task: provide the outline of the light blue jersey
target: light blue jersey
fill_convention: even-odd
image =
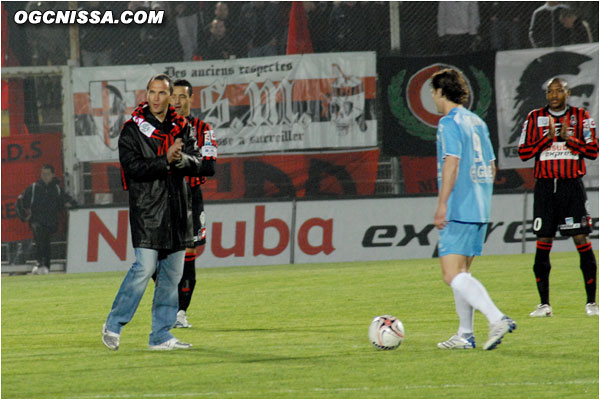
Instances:
[[[491,162],[495,157],[489,136],[488,128],[484,121],[474,113],[462,107],[456,107],[445,116],[440,119],[437,132],[437,157],[438,187],[441,188],[442,168],[445,156],[451,155],[460,159],[459,169],[457,179],[448,201],[448,209],[446,219],[450,221],[471,222],[480,223],[489,221],[493,183],[493,175],[491,167]]]

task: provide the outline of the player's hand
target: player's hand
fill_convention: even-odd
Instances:
[[[438,206],[434,215],[434,224],[437,228],[441,230],[442,229],[446,226],[448,221],[446,219],[447,209],[447,205],[445,204],[438,204]]]
[[[569,136],[568,123],[567,119],[565,116],[564,121],[561,126],[560,135],[560,136],[563,140],[567,141],[570,135]]]
[[[555,123],[554,118],[553,116],[549,116],[549,132],[547,136],[552,140],[554,140],[556,131],[556,127]]]
[[[181,153],[181,157],[176,161],[174,165],[177,169],[181,169],[188,168],[191,164],[191,160],[190,156],[186,155],[185,153]]]
[[[175,144],[171,145],[167,151],[167,162],[170,163],[181,158],[183,143],[182,139],[181,138],[177,138],[174,143]]]

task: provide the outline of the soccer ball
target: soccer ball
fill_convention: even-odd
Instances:
[[[369,329],[369,338],[372,344],[379,350],[393,350],[400,346],[404,338],[404,328],[402,322],[394,316],[388,315],[376,316],[371,323]]]

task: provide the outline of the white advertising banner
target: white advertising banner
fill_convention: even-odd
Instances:
[[[560,76],[568,82],[571,92],[568,103],[573,106],[583,107],[589,111],[593,119],[598,122],[598,96],[599,52],[597,43],[591,43],[557,48],[544,48],[497,52],[496,57],[496,76],[495,81],[497,112],[499,150],[498,152],[499,168],[505,169],[533,167],[533,159],[523,163],[518,156],[518,144],[524,122],[529,112],[547,105],[544,84],[552,77]],[[591,186],[598,187],[598,162],[586,160],[591,180],[587,180]]]
[[[201,252],[196,262],[197,267],[268,265],[295,263],[313,263],[428,258],[435,257],[439,233],[432,223],[436,202],[434,197],[414,198],[315,201],[300,201],[296,203],[296,213],[292,202],[208,204],[205,208],[207,216],[207,244],[197,249]],[[121,208],[79,209],[70,211],[67,272],[126,271],[134,261],[128,218],[128,210]],[[522,253],[524,232],[525,235],[525,253],[535,253],[535,237],[531,231],[533,195],[518,195],[494,195],[492,203],[492,215],[483,255]],[[598,192],[588,192],[594,229],[591,236],[594,248],[598,248]],[[553,251],[575,251],[572,240],[557,235]],[[527,224],[523,232],[523,206],[526,211]]]
[[[192,113],[212,126],[217,136],[220,154],[258,153],[308,149],[373,147],[377,145],[377,123],[373,108],[376,94],[376,58],[374,52],[294,55],[260,58],[123,66],[74,68],[73,73],[73,96],[75,115],[76,157],[78,161],[103,161],[118,160],[118,139],[122,125],[137,105],[145,100],[146,85],[150,77],[164,72],[174,79],[186,79],[193,85]]]

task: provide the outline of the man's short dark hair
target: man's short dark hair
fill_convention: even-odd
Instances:
[[[49,164],[44,164],[42,167],[42,169],[46,169],[51,171],[54,175],[55,171],[55,170],[53,166]]]
[[[174,93],[173,92],[173,82],[171,78],[166,74],[158,74],[151,77],[147,84],[147,91],[149,88],[149,86],[151,82],[157,80],[161,80],[167,82],[168,85],[170,90],[170,94]]]
[[[186,87],[188,95],[191,97],[193,93],[193,89],[191,83],[188,81],[184,79],[179,79],[175,81],[173,85],[175,87],[179,86],[182,87]]]
[[[557,82],[562,86],[565,91],[569,91],[569,87],[568,83],[565,79],[558,77],[553,77],[549,79],[544,86],[544,90],[547,91],[550,85],[556,81]]]
[[[431,85],[434,90],[441,89],[442,91],[442,96],[454,103],[463,105],[467,103],[469,96],[469,89],[461,73],[460,72],[450,68],[445,68],[433,74],[431,80]]]

